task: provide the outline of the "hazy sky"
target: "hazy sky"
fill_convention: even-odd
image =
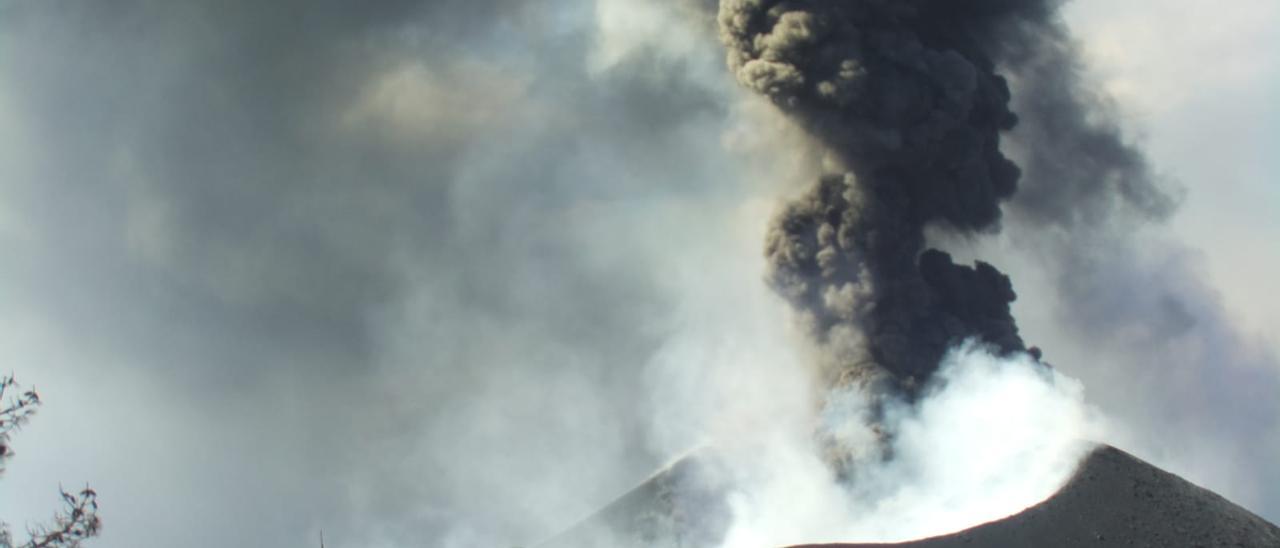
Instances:
[[[0,516],[16,529],[45,519],[57,505],[57,486],[90,483],[100,492],[105,530],[93,547],[307,546],[323,528],[330,546],[484,546],[537,540],[610,499],[697,438],[698,425],[672,413],[665,398],[696,399],[657,381],[672,366],[701,371],[687,340],[731,342],[772,327],[778,307],[763,285],[759,242],[777,197],[807,175],[805,158],[758,145],[763,140],[797,139],[729,79],[711,24],[692,1],[660,6],[626,0],[380,2],[376,8],[339,2],[0,1],[0,361],[47,400],[38,417],[14,439],[17,452],[0,484]],[[1280,189],[1274,182],[1280,139],[1279,7],[1272,0],[1077,1],[1065,10],[1094,76],[1115,99],[1116,114],[1183,198],[1176,216],[1120,242],[1099,231],[1100,250],[1127,254],[1074,285],[1061,280],[1068,257],[1039,257],[1040,235],[1020,233],[1014,218],[1002,237],[969,243],[1013,277],[1023,331],[1059,369],[1083,380],[1087,398],[1125,428],[1116,443],[1245,504],[1275,522],[1280,516],[1280,473],[1263,467],[1280,459],[1280,292]],[[1091,290],[1104,277],[1115,294]]]
[[[1280,15],[1280,5],[1260,0],[1237,0],[1221,5],[1192,0],[1162,2],[1133,2],[1117,5],[1094,1],[1074,1],[1065,11],[1084,44],[1092,68],[1125,111],[1130,126],[1163,171],[1186,187],[1187,195],[1171,226],[1177,235],[1204,256],[1201,261],[1227,305],[1246,330],[1268,339],[1273,348],[1280,344],[1280,294],[1265,290],[1280,273],[1280,253],[1275,253],[1276,214],[1280,209],[1280,188],[1274,184],[1280,161],[1273,152],[1280,144],[1280,106],[1273,100],[1280,91],[1279,37],[1269,30]]]

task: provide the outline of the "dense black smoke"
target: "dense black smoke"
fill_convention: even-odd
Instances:
[[[795,306],[840,372],[891,378],[909,394],[934,368],[943,347],[959,338],[975,336],[1006,352],[1024,347],[1009,310],[1015,295],[1008,278],[989,265],[958,266],[930,244],[961,252],[974,234],[1006,228],[1012,242],[1029,263],[1004,265],[1020,274],[1043,274],[1049,290],[1021,286],[1052,319],[1035,334],[1060,358],[1067,354],[1104,406],[1153,436],[1135,443],[1181,456],[1163,462],[1210,480],[1200,462],[1244,462],[1277,447],[1274,397],[1241,397],[1242,391],[1258,394],[1275,392],[1275,358],[1238,329],[1184,247],[1144,233],[1144,226],[1170,218],[1180,200],[1179,189],[1162,178],[1121,126],[1122,115],[1089,77],[1055,0],[874,0],[822,1],[724,0],[718,17],[730,67],[741,84],[767,97],[821,143],[840,167],[779,213],[766,242],[770,282]],[[1218,486],[1242,497],[1275,498],[1249,491],[1253,478],[1230,486],[1219,478]]]
[[[1021,171],[1000,149],[1000,135],[1016,126],[1009,84],[998,70],[1013,53],[1033,49],[1017,42],[1038,40],[1037,34],[1020,29],[1049,20],[1053,5],[1042,1],[854,1],[848,2],[728,0],[721,4],[719,21],[730,67],[742,84],[768,97],[826,145],[846,173],[824,177],[799,200],[787,206],[775,221],[767,241],[771,283],[796,306],[821,343],[836,353],[839,370],[859,375],[885,372],[909,393],[934,371],[948,345],[974,336],[1004,352],[1026,350],[1009,310],[1015,295],[1010,280],[989,264],[958,265],[944,252],[926,248],[924,228],[932,224],[965,234],[998,229],[1001,203],[1013,196]]]

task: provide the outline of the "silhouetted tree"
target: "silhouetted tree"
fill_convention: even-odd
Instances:
[[[15,544],[6,524],[0,521],[0,548],[78,548],[83,541],[97,535],[101,525],[97,514],[98,506],[95,492],[87,487],[77,493],[60,489],[64,507],[55,514],[51,525],[28,528],[29,540],[21,544]],[[29,420],[41,403],[39,396],[34,390],[23,390],[11,375],[0,378],[0,475],[4,471],[7,460],[12,454],[9,436]]]

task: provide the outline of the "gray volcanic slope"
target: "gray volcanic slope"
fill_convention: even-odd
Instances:
[[[660,470],[642,484],[566,531],[534,547],[539,548],[712,548],[718,545],[729,525],[730,511],[724,501],[724,489],[712,479],[717,474],[707,472],[705,468],[716,460],[713,453],[703,450],[691,454]]]
[[[1003,547],[1209,547],[1280,547],[1280,528],[1218,495],[1153,466],[1113,447],[1101,446],[1092,452],[1069,482],[1051,498],[1016,515],[953,534],[899,544],[842,544],[812,545],[808,547],[847,548],[898,546],[904,548]]]
[[[964,548],[1153,547],[1280,547],[1280,527],[1209,491],[1162,470],[1116,448],[1103,445],[1093,450],[1070,481],[1051,498],[1018,514],[953,534],[896,544],[814,544],[794,548],[867,548],[874,547],[931,548]],[[702,453],[683,459],[576,526],[538,548],[636,547],[673,546],[700,548],[715,548],[729,523],[729,511],[720,498],[722,487],[703,481],[691,481],[710,455]]]

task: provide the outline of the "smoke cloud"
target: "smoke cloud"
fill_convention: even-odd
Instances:
[[[1006,229],[996,241],[976,243],[943,238],[951,248],[978,257],[1000,257],[1029,301],[1014,307],[1025,328],[1055,361],[1090,387],[1091,399],[1113,418],[1115,442],[1162,466],[1266,513],[1277,501],[1275,491],[1256,487],[1279,482],[1268,465],[1280,447],[1280,412],[1270,394],[1280,393],[1280,366],[1275,345],[1241,321],[1240,306],[1229,307],[1219,292],[1257,292],[1246,283],[1212,285],[1207,258],[1230,270],[1229,254],[1244,252],[1260,259],[1268,254],[1245,237],[1225,236],[1224,211],[1208,222],[1183,221],[1195,208],[1218,200],[1225,188],[1245,183],[1238,174],[1191,166],[1220,166],[1217,156],[1251,148],[1256,138],[1244,137],[1249,124],[1239,121],[1210,129],[1203,120],[1229,120],[1230,97],[1268,86],[1263,68],[1253,84],[1226,85],[1231,67],[1208,70],[1199,80],[1215,82],[1198,92],[1204,104],[1187,108],[1197,115],[1165,121],[1160,134],[1219,135],[1232,142],[1210,150],[1192,146],[1173,155],[1164,150],[1158,170],[1143,149],[1161,151],[1153,135],[1139,141],[1126,126],[1139,104],[1119,104],[1102,92],[1101,78],[1081,61],[1083,45],[1052,21],[1023,29],[1043,37],[1011,53],[1011,86],[1020,122],[1007,139],[1009,153],[1025,171],[1021,188],[1006,207]],[[1172,48],[1199,58],[1195,66],[1212,65],[1220,55],[1194,38]],[[1107,13],[1127,41],[1144,40],[1130,17]],[[1240,232],[1261,237],[1269,232],[1268,222],[1241,221]],[[1158,66],[1164,58],[1177,65],[1177,54],[1163,47],[1145,62]],[[1101,41],[1092,22],[1075,21],[1088,39]],[[1239,161],[1239,165],[1261,165],[1259,159]],[[1177,168],[1176,180],[1163,171]],[[1254,15],[1266,18],[1272,7]]]
[[[736,203],[723,197],[731,187],[718,139],[730,108],[723,89],[698,75],[723,73],[718,51],[678,57],[651,46],[625,50],[614,66],[591,66],[597,35],[592,3],[565,3],[546,10],[514,2],[271,3],[233,2],[158,3],[143,0],[106,7],[89,2],[5,2],[0,8],[0,245],[6,258],[0,266],[0,362],[48,400],[39,418],[15,440],[17,456],[0,484],[0,516],[18,531],[57,507],[57,486],[90,483],[103,494],[104,529],[95,546],[309,546],[323,529],[328,546],[486,546],[523,544],[551,533],[618,494],[671,456],[649,446],[645,366],[679,322],[667,274],[693,258],[668,254],[674,240],[715,250]]]
[[[1087,82],[1078,52],[1053,2],[786,2],[728,1],[721,4],[719,23],[730,69],[742,85],[766,97],[820,142],[837,174],[825,176],[776,216],[766,241],[770,283],[791,302],[821,348],[823,363],[839,377],[861,379],[873,395],[886,393],[876,377],[887,373],[899,391],[913,397],[947,348],[966,336],[987,342],[998,355],[1015,356],[1025,348],[1010,310],[1015,297],[1011,280],[985,261],[966,268],[931,246],[952,247],[972,255],[1019,260],[1002,250],[972,243],[1004,226],[1050,279],[1056,295],[1028,305],[1058,310],[1077,350],[1066,354],[1090,369],[1146,370],[1146,382],[1178,391],[1196,409],[1240,408],[1236,415],[1270,448],[1276,438],[1276,414],[1265,396],[1278,386],[1275,360],[1231,328],[1213,299],[1195,279],[1177,246],[1136,234],[1146,224],[1167,220],[1180,200],[1180,190],[1155,175],[1142,151],[1120,130],[1116,108]],[[1112,432],[1108,436],[1162,452],[1206,458],[1206,452]],[[1242,379],[1261,390],[1255,404],[1228,403]],[[896,437],[899,425],[879,424],[880,413],[874,405],[860,418]],[[1100,345],[1109,349],[1103,360],[1081,349]],[[1042,327],[1043,336],[1060,342],[1065,334]],[[1233,460],[1234,448],[1208,451]],[[1190,431],[1201,430],[1192,419],[1179,422]],[[840,450],[856,455],[858,444]],[[1201,439],[1221,439],[1207,431]],[[1039,361],[1038,347],[1027,350]]]
[[[328,546],[524,546],[563,530],[693,447],[713,447],[722,457],[706,479],[727,489],[727,545],[911,538],[1013,513],[1053,492],[1082,450],[1078,438],[1110,440],[1276,516],[1269,461],[1278,455],[1275,357],[1239,331],[1186,250],[1139,230],[1171,216],[1182,196],[1158,175],[1089,80],[1053,2],[815,2],[564,0],[530,6],[506,0],[377,2],[15,2],[0,2],[0,359],[48,402],[14,442],[17,454],[0,482],[0,516],[17,530],[46,519],[60,485],[92,484],[103,496],[103,547],[313,546],[322,529]],[[1056,368],[1042,365],[1023,340],[1043,345]],[[1100,424],[1089,404],[1120,420]]]
[[[820,421],[819,437],[838,437],[850,447],[860,449],[856,482],[836,482],[814,438],[770,436],[746,456],[725,459],[728,475],[736,480],[729,496],[736,518],[724,541],[724,547],[782,546],[808,542],[895,542],[943,534],[1004,517],[1043,500],[1063,484],[1091,445],[1083,441],[1105,434],[1106,426],[1085,403],[1082,384],[1044,366],[1029,356],[1001,357],[998,350],[969,342],[949,352],[916,403],[898,399],[884,409],[882,426],[895,432],[888,459],[881,458],[865,416],[878,403],[861,390],[845,389],[831,393]]]
[[[730,68],[742,84],[768,97],[821,141],[846,173],[822,178],[804,197],[788,206],[775,220],[767,242],[771,282],[797,306],[819,340],[836,354],[837,369],[859,376],[884,372],[908,392],[931,375],[949,344],[975,336],[1007,353],[1025,349],[1008,307],[1016,297],[1009,279],[987,263],[957,266],[947,253],[925,248],[924,227],[936,223],[966,234],[997,228],[1001,202],[1014,195],[1020,171],[1000,150],[1000,133],[1015,126],[1007,80],[996,72],[1005,36],[1034,41],[1035,35],[1012,33],[1005,29],[1046,16],[1049,7],[1036,3],[980,2],[956,5],[933,2],[855,2],[847,3],[728,1],[721,4],[719,20]]]

